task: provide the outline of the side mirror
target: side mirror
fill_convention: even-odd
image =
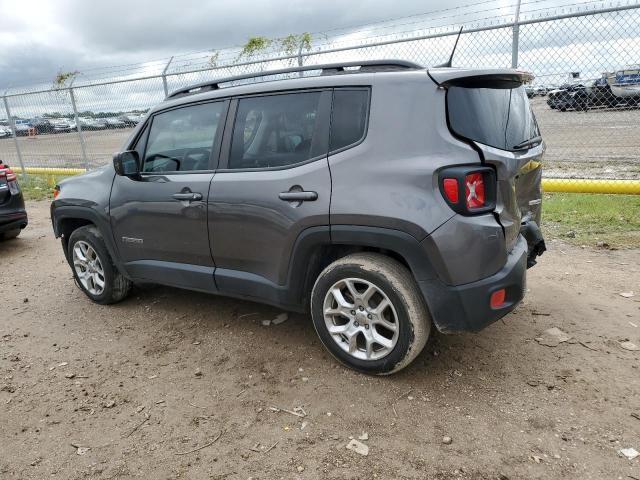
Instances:
[[[138,153],[135,151],[125,151],[114,154],[113,159],[113,164],[117,175],[121,176],[134,177],[138,176],[140,172],[140,161]]]

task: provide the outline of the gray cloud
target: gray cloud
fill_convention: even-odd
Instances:
[[[182,0],[177,2],[116,0],[92,2],[81,0],[68,0],[50,3],[48,22],[52,27],[52,33],[45,38],[33,38],[39,27],[32,19],[38,9],[23,5],[16,15],[5,18],[0,29],[0,35],[11,36],[15,42],[0,42],[0,88],[30,85],[52,79],[58,70],[78,70],[154,60],[183,52],[222,48],[242,44],[250,35],[281,36],[294,32],[317,32],[339,27],[346,27],[438,9],[465,4],[464,0],[439,0],[426,3],[419,0],[405,0],[401,3],[378,0],[345,2],[340,0],[307,0],[303,2],[288,0],[262,0],[206,3]],[[10,0],[0,0],[0,11],[10,4],[17,3]]]

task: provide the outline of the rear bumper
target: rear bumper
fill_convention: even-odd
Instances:
[[[476,332],[495,322],[514,309],[523,298],[526,290],[526,275],[528,247],[524,237],[520,235],[516,244],[508,256],[505,265],[495,275],[470,283],[457,286],[446,285],[436,278],[417,282],[428,305],[435,326],[441,333]],[[499,307],[493,309],[490,305],[490,296],[494,291],[505,288],[505,302]]]
[[[23,211],[9,214],[0,214],[0,233],[2,233],[13,230],[18,229],[23,229],[27,226],[28,222],[27,212]]]

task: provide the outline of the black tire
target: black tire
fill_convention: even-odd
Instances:
[[[312,290],[311,299],[311,310],[314,327],[323,344],[336,359],[346,366],[366,374],[385,375],[395,373],[410,364],[423,349],[429,337],[431,326],[431,318],[423,297],[410,271],[398,261],[380,254],[363,252],[349,255],[332,263],[320,273]],[[362,279],[372,284],[386,295],[393,306],[397,315],[398,334],[396,343],[384,357],[376,359],[361,359],[351,355],[340,347],[337,340],[330,334],[324,316],[324,301],[329,291],[336,283],[349,278]],[[367,330],[375,327],[366,325]],[[363,326],[355,323],[358,328]]]
[[[124,299],[129,293],[131,289],[132,283],[117,270],[107,249],[101,234],[95,226],[85,226],[75,230],[69,237],[67,257],[73,273],[76,283],[87,296],[94,302],[103,305],[117,303]],[[99,294],[93,294],[83,285],[73,264],[73,250],[78,241],[84,241],[91,246],[96,253],[100,261],[104,274],[104,286],[103,291]]]
[[[13,230],[7,231],[3,233],[0,233],[0,240],[6,240],[13,239],[17,237],[18,237],[22,230],[18,228]]]

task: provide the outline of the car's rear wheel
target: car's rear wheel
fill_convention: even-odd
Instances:
[[[71,235],[68,242],[68,258],[77,284],[92,301],[101,304],[110,304],[118,302],[127,296],[131,288],[131,282],[120,273],[115,266],[107,250],[100,232],[93,226],[84,226],[74,231]]]
[[[312,291],[311,310],[314,326],[322,342],[334,357],[346,366],[365,373],[382,375],[397,372],[411,363],[424,347],[430,334],[431,320],[425,302],[409,270],[394,259],[376,253],[357,253],[342,258],[329,265],[318,277]]]
[[[21,231],[22,230],[18,228],[13,230],[7,231],[3,233],[0,233],[0,240],[7,240],[12,239],[18,237]]]

